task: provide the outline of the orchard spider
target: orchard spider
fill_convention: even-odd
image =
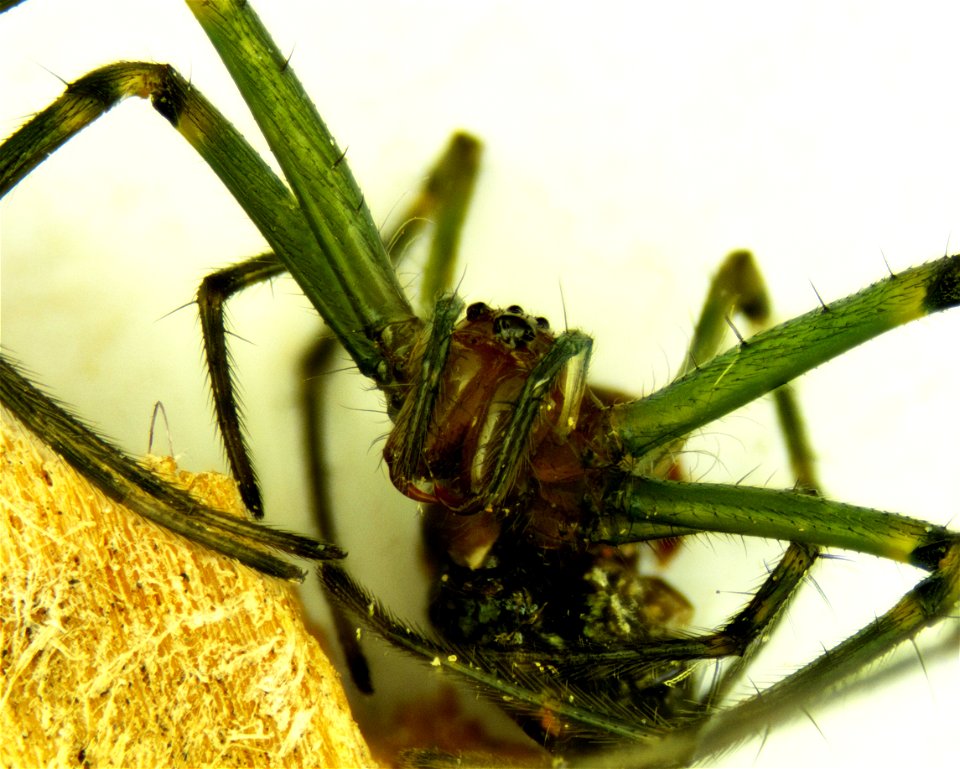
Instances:
[[[203,322],[219,419],[234,470],[252,513],[262,507],[243,443],[223,350],[218,304],[236,288],[289,270],[356,363],[379,386],[398,425],[386,447],[395,485],[415,499],[445,508],[428,516],[438,590],[432,612],[441,641],[408,635],[385,613],[367,619],[385,638],[478,682],[491,696],[511,698],[511,710],[537,741],[574,756],[604,740],[616,742],[639,762],[643,751],[670,763],[710,754],[806,705],[830,682],[852,675],[897,644],[950,614],[957,600],[957,535],[941,527],[818,497],[808,450],[786,381],[895,325],[957,304],[957,256],[899,272],[848,300],[828,301],[810,313],[716,355],[728,316],[739,312],[758,324],[766,322],[766,293],[749,257],[738,251],[724,264],[676,382],[639,401],[589,388],[584,380],[592,342],[584,333],[565,331],[550,336],[544,323],[518,306],[497,309],[443,299],[427,324],[412,313],[342,153],[303,98],[285,57],[269,46],[256,56],[239,45],[271,45],[243,3],[195,3],[194,11],[215,43],[265,132],[293,195],[183,78],[164,66],[127,64],[105,67],[73,83],[64,98],[3,146],[4,193],[82,125],[71,123],[60,109],[87,109],[90,121],[124,95],[146,95],[221,176],[275,252],[230,273],[235,285],[215,287]],[[751,700],[714,712],[744,666],[731,663],[715,680],[702,680],[699,660],[730,656],[749,659],[820,552],[821,546],[845,548],[908,562],[933,574],[903,600],[923,599],[929,615],[913,620],[894,613]],[[686,613],[683,597],[664,584],[636,577],[633,544],[702,530],[765,537],[794,543],[746,608],[716,634],[676,629]],[[794,464],[797,487],[785,493],[754,487],[686,483],[678,461],[685,435],[771,390],[777,392]],[[453,187],[423,209],[454,242],[435,234],[442,264],[450,264],[472,177],[476,143],[460,135],[436,173],[453,171]],[[323,565],[320,574],[342,604],[364,613],[368,598],[339,568]],[[481,414],[452,435],[444,432],[455,417],[436,423],[437,413],[460,414],[464,404],[444,400],[464,394]],[[559,596],[575,595],[578,608],[554,615]],[[510,367],[495,383],[470,377]],[[632,608],[623,614],[621,593],[632,596]],[[590,630],[617,624],[621,635]],[[231,538],[219,547],[240,557]],[[300,555],[323,556],[304,542]],[[504,616],[504,626],[487,623],[490,614]],[[478,344],[493,348],[470,359]],[[293,576],[274,563],[268,570]]]

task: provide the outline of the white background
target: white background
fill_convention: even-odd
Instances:
[[[960,249],[960,164],[956,45],[960,14],[952,4],[808,3],[789,10],[762,3],[587,4],[399,2],[260,2],[260,10],[342,145],[378,222],[402,205],[452,130],[467,127],[487,142],[484,169],[463,241],[461,291],[468,301],[517,304],[595,335],[594,379],[641,394],[665,383],[678,366],[710,274],[728,250],[749,246],[760,258],[781,318],[816,306],[812,283],[827,302],[858,289],[894,270]],[[143,453],[152,403],[163,400],[180,462],[195,471],[223,466],[206,394],[197,325],[189,303],[203,274],[266,248],[257,233],[191,149],[145,103],[128,103],[56,154],[5,200],[2,210],[2,344],[56,395],[133,452]],[[804,378],[801,391],[827,492],[837,498],[950,523],[958,508],[957,459],[960,312],[890,334]],[[198,28],[179,2],[34,2],[0,18],[0,134],[7,134],[61,92],[63,83],[98,65],[124,58],[172,62],[252,137],[256,130]],[[905,676],[813,712],[817,727],[804,718],[726,759],[731,766],[944,765],[953,751],[960,680],[955,653],[922,667],[909,653]],[[376,393],[356,374],[332,376],[332,481],[352,566],[391,605],[413,614],[424,600],[416,578],[416,507],[391,492],[378,456],[388,425]],[[320,325],[292,282],[278,281],[233,304],[235,343],[251,436],[271,521],[308,531],[296,423],[296,359]],[[889,605],[917,576],[910,569],[854,557],[825,564],[803,606],[782,628],[785,650],[754,674],[759,685],[773,680]],[[787,487],[791,481],[770,424],[768,403],[714,424],[690,446],[694,476]],[[701,625],[716,622],[737,594],[755,585],[774,550],[748,551],[742,540],[693,542],[666,574],[694,597]],[[430,676],[415,666],[402,668],[400,688]],[[394,654],[374,651],[379,685]]]

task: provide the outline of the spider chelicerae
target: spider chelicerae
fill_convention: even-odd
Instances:
[[[531,290],[530,285],[523,285],[529,281],[523,277],[523,273],[518,273],[514,270],[510,270],[508,266],[499,270],[496,275],[501,281],[504,275],[509,275],[511,278],[511,282],[514,282],[522,287],[523,291],[523,295],[518,297],[518,291],[499,292],[498,296],[502,296],[503,305],[516,301],[522,301],[525,307],[532,309],[536,307],[538,312],[542,312],[542,310],[535,300],[527,298]],[[607,341],[608,338],[603,336],[603,334],[596,325],[592,325],[591,330],[602,342],[605,347],[609,347],[615,344],[611,341]],[[563,327],[558,318],[562,317],[559,312],[555,312],[550,314],[555,327]],[[570,298],[572,288],[564,284],[564,291],[571,306],[576,306],[574,300]],[[805,303],[804,308],[807,308],[814,305],[816,300],[811,291]],[[470,271],[468,271],[465,282],[472,283],[473,281],[473,267],[471,266]],[[694,307],[699,299],[694,298],[690,298],[686,305],[689,307]],[[551,284],[548,288],[550,293],[556,294],[558,293],[553,282],[550,280]],[[676,362],[676,358],[674,358],[671,374],[676,373],[676,370],[679,364]],[[651,356],[637,353],[636,357],[646,360],[650,360]],[[659,382],[662,382],[669,378],[670,374],[661,374]],[[831,481],[830,483],[826,484],[829,488],[831,492],[835,492],[835,484]],[[821,290],[826,296],[827,292],[820,283],[818,277],[818,283],[817,288]],[[473,288],[471,286],[471,295],[482,296],[483,299],[487,296],[479,294],[479,290],[475,293]],[[628,342],[624,342],[625,345],[633,343],[635,335],[631,334]],[[156,56],[159,58],[163,58],[163,53],[162,49],[155,52]],[[774,291],[774,300],[780,304],[778,295],[776,291]],[[747,478],[748,482],[755,481],[756,476],[752,475]],[[724,463],[729,463],[726,454],[725,454],[721,457]],[[352,553],[357,553],[359,546],[352,546]],[[635,315],[635,314],[632,310],[628,314],[632,321]],[[298,64],[298,56],[294,56],[293,61],[295,65]],[[663,338],[652,332],[650,335],[658,339]],[[818,442],[817,447],[817,451],[821,453],[823,450]],[[734,479],[740,478],[740,474],[733,473],[732,475]],[[791,481],[789,480],[778,485],[789,485]],[[843,292],[835,293],[831,292],[830,296],[837,296]],[[159,131],[166,129],[166,126],[161,125],[158,130]],[[664,342],[658,342],[653,346],[664,345]],[[683,343],[682,341],[676,349],[682,349]],[[629,381],[623,384],[624,388],[630,384]],[[885,503],[878,502],[878,506],[885,506]],[[851,499],[858,499],[858,496],[852,496]],[[686,317],[686,306],[684,309],[684,317]],[[15,349],[22,349],[22,347],[19,348],[15,345],[13,345]],[[363,178],[367,178],[368,174],[363,174]],[[871,274],[880,274],[876,270]],[[351,150],[351,160],[353,160],[353,154]],[[166,305],[163,309],[167,309],[170,305]],[[744,471],[745,472],[751,468],[747,467]],[[151,317],[149,321],[153,322],[153,317]],[[675,267],[671,266],[671,270],[676,269]],[[761,481],[766,480],[765,478],[760,478]],[[78,400],[71,397],[70,400]],[[890,507],[896,507],[898,506],[890,505]],[[645,363],[642,365],[646,366],[649,365]],[[677,324],[676,319],[673,324]],[[652,357],[656,358],[656,353]],[[652,314],[656,315],[655,310]],[[594,322],[591,318],[590,323]],[[632,345],[629,349],[633,350]],[[637,388],[633,387],[632,389],[636,390]],[[255,249],[247,249],[251,251]],[[582,314],[586,315],[586,311]],[[251,413],[254,409],[250,409]],[[699,292],[702,293],[702,288]],[[110,120],[114,118],[107,118]],[[80,292],[78,288],[78,295]],[[623,325],[622,321],[620,325]]]

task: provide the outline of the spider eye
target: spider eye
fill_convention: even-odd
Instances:
[[[508,308],[507,312],[497,316],[493,324],[494,334],[499,341],[511,348],[521,348],[534,339],[535,332],[531,324],[524,316],[512,313],[513,308]]]
[[[466,312],[466,318],[471,321],[474,321],[488,314],[489,314],[490,309],[484,302],[477,302],[468,306]]]
[[[506,312],[518,315],[523,315],[524,313],[523,309],[518,305],[512,305],[507,308]]]

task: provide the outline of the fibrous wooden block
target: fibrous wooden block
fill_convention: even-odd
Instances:
[[[104,497],[6,412],[0,414],[0,766],[271,766],[369,766],[374,763],[352,718],[337,674],[315,638],[306,631],[293,587],[184,540]],[[213,506],[243,512],[233,482],[219,475],[183,473],[168,459],[163,471]]]

